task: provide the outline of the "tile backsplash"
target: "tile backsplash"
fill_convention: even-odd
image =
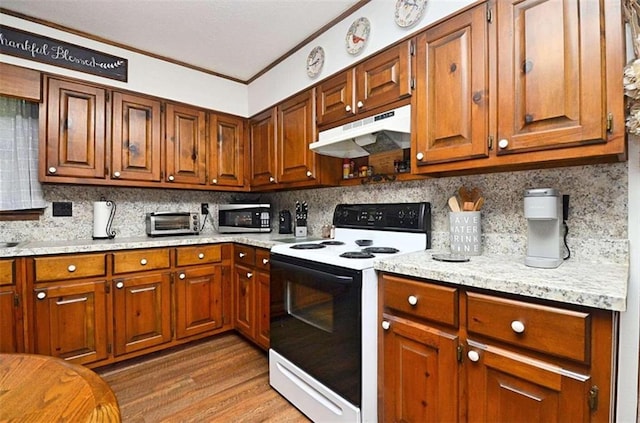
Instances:
[[[481,188],[486,200],[482,212],[483,250],[485,254],[525,255],[527,226],[523,211],[523,194],[525,189],[550,187],[570,196],[569,230],[568,243],[575,258],[587,260],[596,256],[605,261],[625,261],[628,255],[627,228],[627,163],[610,164],[454,177],[433,178],[416,181],[281,192],[260,195],[259,200],[272,202],[272,226],[277,233],[277,213],[283,209],[294,210],[296,200],[309,202],[309,235],[320,236],[322,225],[330,223],[333,209],[337,203],[360,203],[426,201],[432,205],[432,230],[433,248],[448,249],[448,214],[447,199],[462,185]],[[209,203],[212,218],[207,221],[203,233],[214,234],[217,223],[217,204],[229,202],[238,197],[252,197],[258,199],[258,195],[199,191],[99,187],[66,185],[43,185],[45,199],[49,205],[39,221],[0,222],[0,241],[89,239],[93,232],[93,202],[103,198],[114,201],[117,206],[113,225],[118,237],[145,236],[144,213],[155,211],[200,211],[200,203]],[[73,202],[73,217],[52,217],[51,203],[55,201]]]

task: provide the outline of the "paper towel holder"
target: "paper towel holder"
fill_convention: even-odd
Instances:
[[[107,200],[102,196],[99,202],[94,203],[94,220],[93,239],[115,239],[116,231],[112,229],[112,225],[116,209],[116,203],[110,200]],[[105,223],[104,221],[104,216],[98,215],[98,207],[105,207],[111,211]]]

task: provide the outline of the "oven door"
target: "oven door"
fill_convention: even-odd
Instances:
[[[361,301],[362,275],[360,271],[333,266],[271,253],[270,267],[271,271],[270,289],[271,303],[270,347],[325,386],[356,406],[361,406]]]

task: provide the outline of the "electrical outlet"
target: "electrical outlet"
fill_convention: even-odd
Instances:
[[[72,202],[52,202],[52,216],[57,217],[68,217],[72,216]]]
[[[207,215],[209,214],[208,203],[201,203],[201,214],[203,215]]]

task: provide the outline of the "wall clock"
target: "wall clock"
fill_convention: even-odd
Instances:
[[[413,25],[420,20],[426,7],[427,0],[397,0],[395,7],[395,21],[398,26],[405,28]]]
[[[368,19],[364,17],[355,20],[350,27],[346,35],[346,48],[348,53],[355,55],[359,53],[365,46],[370,34],[370,23]]]
[[[324,64],[325,59],[325,55],[324,50],[321,46],[317,46],[312,49],[307,58],[306,68],[308,76],[313,78],[317,76],[320,72]]]

